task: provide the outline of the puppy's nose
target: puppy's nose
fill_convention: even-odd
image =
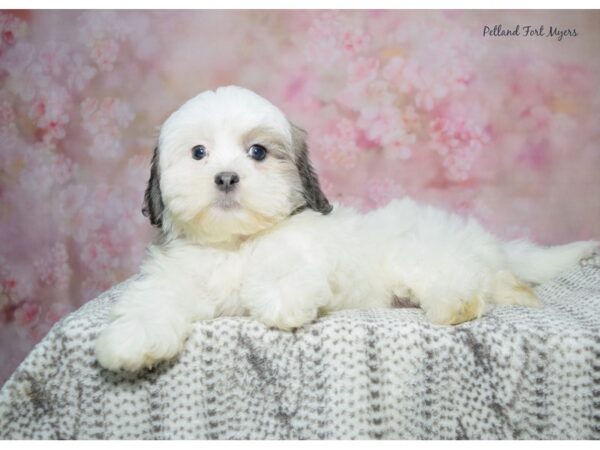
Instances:
[[[240,182],[239,176],[234,172],[221,172],[215,176],[214,180],[216,185],[218,189],[225,192],[229,192],[234,189],[235,185]]]

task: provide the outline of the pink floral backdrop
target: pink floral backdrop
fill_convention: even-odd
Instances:
[[[3,11],[0,17],[0,385],[58,319],[136,271],[153,231],[140,211],[158,126],[178,104],[206,88],[239,83],[267,97],[309,132],[313,158],[328,196],[334,200],[366,210],[385,204],[389,199],[404,194],[474,216],[504,237],[527,236],[547,244],[600,237],[600,12],[494,11],[484,12],[386,11],[200,11],[195,12]],[[512,29],[516,24],[577,29],[576,37],[482,37],[483,26],[499,24]]]

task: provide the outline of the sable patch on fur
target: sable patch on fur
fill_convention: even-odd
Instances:
[[[308,148],[305,138],[306,132],[295,125],[291,124],[293,146],[296,158],[295,161],[301,179],[303,190],[303,196],[306,201],[308,207],[323,214],[327,214],[331,212],[333,207],[329,202],[325,195],[321,190],[317,176],[310,162],[308,154]]]
[[[157,227],[162,227],[162,215],[164,208],[160,186],[160,173],[158,161],[159,153],[158,147],[155,147],[151,164],[151,173],[145,193],[144,199],[144,203],[142,211],[143,215],[149,218],[151,224]]]

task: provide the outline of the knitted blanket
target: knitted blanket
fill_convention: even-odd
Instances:
[[[420,310],[412,308],[357,310],[334,313],[292,333],[273,330],[249,318],[223,318],[197,323],[184,351],[178,359],[136,374],[113,373],[98,366],[93,353],[94,338],[107,321],[108,311],[123,289],[122,283],[60,321],[22,363],[0,392],[0,438],[95,439],[133,438],[156,439],[326,439],[330,438],[493,439],[497,438],[600,439],[600,255],[596,254],[560,277],[536,289],[544,305],[541,309],[505,306],[494,307],[481,319],[454,327],[428,324]]]

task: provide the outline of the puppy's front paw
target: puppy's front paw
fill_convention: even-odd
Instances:
[[[145,367],[151,367],[161,361],[170,359],[180,352],[185,341],[185,337],[181,332],[166,324],[153,322],[148,324],[137,318],[121,317],[111,323],[100,333],[95,346],[96,356],[100,364],[107,369],[115,371],[122,369],[130,371],[136,371]]]
[[[293,330],[311,322],[317,318],[318,310],[316,307],[286,306],[279,305],[272,309],[263,311],[255,316],[258,320],[271,327],[287,331]]]
[[[311,322],[317,318],[319,309],[329,303],[332,293],[326,280],[323,276],[300,271],[289,273],[275,280],[262,279],[259,283],[254,282],[245,284],[242,290],[243,297],[251,316],[269,326],[284,330],[293,330]]]
[[[282,286],[281,282],[271,286],[255,291],[256,300],[253,304],[250,310],[252,316],[268,326],[288,331],[298,328],[313,321],[318,316],[318,307],[312,300],[309,295],[304,295],[304,293],[284,283]]]

